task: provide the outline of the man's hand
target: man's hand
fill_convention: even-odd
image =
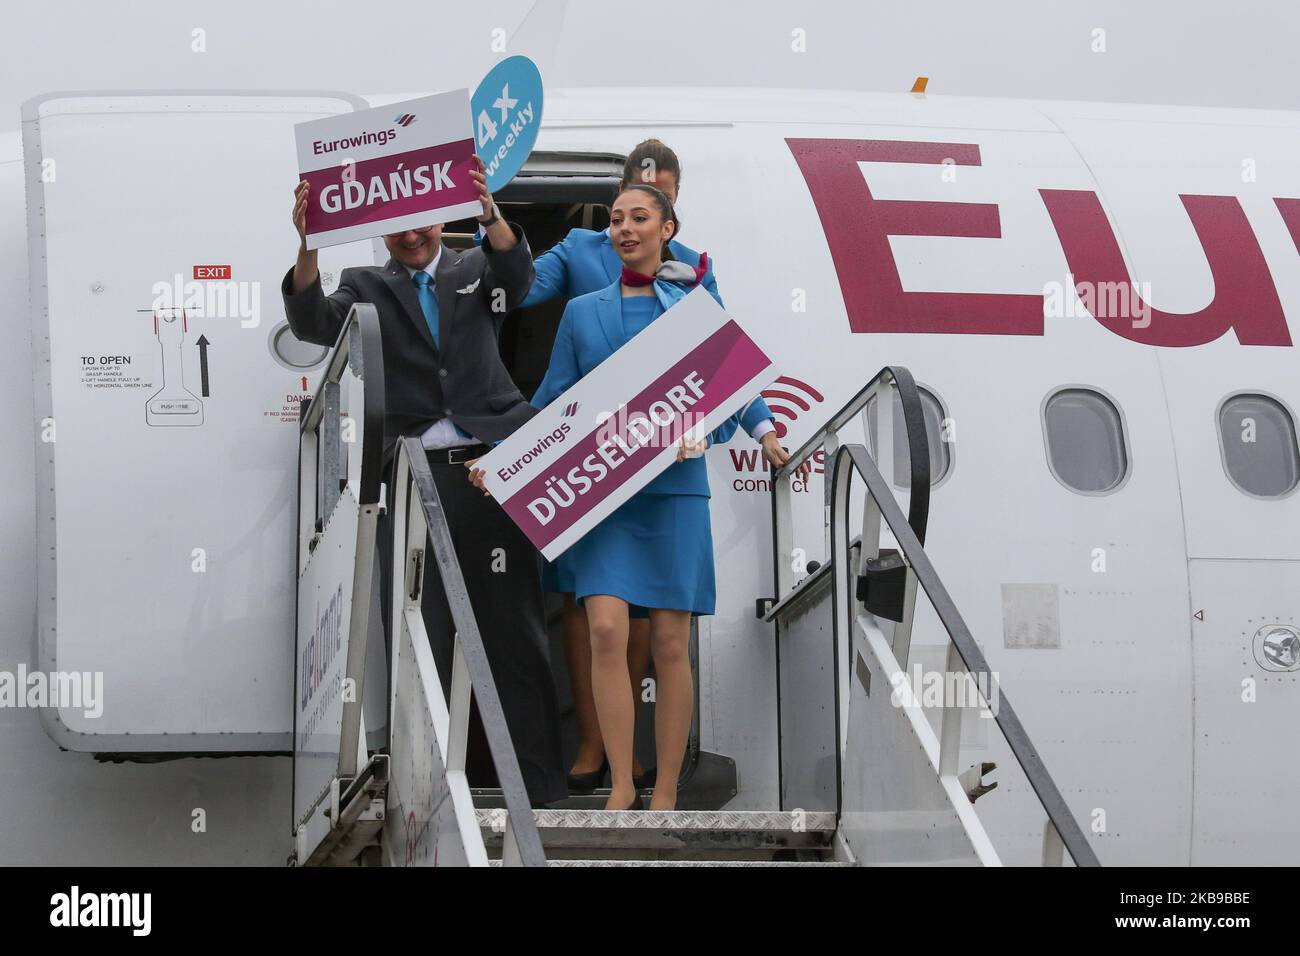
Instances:
[[[779,443],[779,439],[774,431],[765,433],[760,442],[764,457],[774,470],[786,464],[790,460],[790,455]],[[796,474],[806,479],[812,473],[812,460],[806,460],[796,469]]]
[[[464,462],[465,467],[469,470],[469,480],[475,487],[483,491],[485,496],[491,497],[491,494],[486,487],[483,478],[485,471],[473,467],[479,459],[475,458]]]
[[[469,173],[474,182],[483,213],[479,220],[485,220],[493,214],[494,202],[486,184],[485,167],[481,158],[475,153],[474,158],[474,167]],[[498,252],[506,251],[515,247],[518,243],[514,234],[502,216],[497,221],[484,227],[492,249]]]
[[[470,171],[470,175],[474,182],[482,208],[481,220],[490,218],[493,210],[493,199],[486,184],[485,167],[481,158],[476,153],[473,158],[475,167]]]
[[[300,248],[306,251],[306,229],[305,220],[310,191],[310,184],[305,180],[301,180],[295,190],[295,201],[292,216],[293,223],[300,237]]]
[[[314,283],[318,274],[318,255],[316,250],[308,250],[306,246],[306,228],[305,219],[310,193],[310,186],[307,181],[301,180],[295,190],[295,200],[291,219],[301,239],[293,274],[292,289],[295,294],[303,291]]]

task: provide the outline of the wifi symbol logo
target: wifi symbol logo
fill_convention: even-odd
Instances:
[[[789,429],[782,418],[792,421],[796,420],[802,412],[809,412],[813,406],[810,402],[822,403],[824,399],[823,395],[810,385],[800,380],[781,375],[772,386],[761,392],[761,396],[768,404],[775,417],[775,427],[778,438],[784,438]],[[792,389],[801,390],[804,394],[803,396]]]

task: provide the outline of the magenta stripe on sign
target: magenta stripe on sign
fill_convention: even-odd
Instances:
[[[675,413],[673,419],[661,426],[648,444],[636,447],[627,456],[618,448],[619,463],[567,508],[555,507],[556,514],[543,526],[527,507],[537,498],[548,498],[546,487],[549,479],[566,476],[572,468],[580,468],[584,459],[597,452],[598,438],[608,439],[603,426],[594,426],[591,432],[579,438],[562,455],[502,503],[505,510],[540,550],[639,472],[664,448],[668,440],[682,432],[682,416]],[[695,372],[704,383],[702,397],[685,412],[696,421],[732,399],[742,403],[750,397],[733,395],[771,362],[734,321],[728,322],[626,403],[626,416],[629,421],[646,414],[651,404],[665,398],[668,389],[681,384],[689,373]],[[598,454],[597,460],[609,467]]]
[[[303,177],[310,184],[311,196],[307,212],[307,230],[309,235],[442,208],[478,199],[470,173],[473,166],[474,149],[472,138],[354,163],[352,167],[351,185],[344,183],[345,166],[337,165],[305,173]],[[380,192],[371,188],[376,177],[388,196],[389,202],[383,202]],[[416,190],[425,188],[416,175],[418,170],[428,181],[428,190],[416,196]],[[434,173],[433,168],[441,169],[450,160],[444,180]],[[398,186],[409,181],[412,195],[403,195]],[[351,208],[344,208],[344,201],[355,202],[358,195],[362,201]],[[326,200],[340,208],[333,212],[322,205]],[[447,180],[455,185],[436,188]],[[366,202],[373,194],[375,203]]]

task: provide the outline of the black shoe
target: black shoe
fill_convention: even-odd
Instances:
[[[657,774],[657,768],[653,767],[640,774],[633,776],[634,787],[638,790],[652,789],[655,785]]]
[[[602,784],[609,769],[608,758],[603,760],[601,767],[597,771],[577,774],[571,773],[567,774],[567,783],[570,793],[589,794]]]

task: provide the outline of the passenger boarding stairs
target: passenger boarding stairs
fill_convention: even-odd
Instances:
[[[780,811],[681,810],[669,811],[618,811],[575,809],[547,809],[533,811],[548,866],[646,866],[669,867],[722,866],[838,867],[853,865],[835,856],[836,818],[831,812],[796,814]],[[507,818],[504,809],[479,809],[477,816],[492,865],[500,865],[501,835]]]
[[[530,806],[438,496],[418,438],[402,438],[386,485],[379,479],[382,430],[382,360],[375,309],[354,305],[302,424],[300,591],[311,581],[314,555],[352,547],[353,569],[344,685],[359,688],[339,709],[337,746],[325,754],[295,754],[295,859],[298,864],[601,866],[854,866],[888,864],[999,865],[1002,860],[976,810],[976,801],[999,785],[985,778],[997,768],[985,760],[962,766],[962,719],[991,719],[1040,810],[1042,864],[1098,865],[1098,861],[923,549],[930,485],[926,424],[918,389],[905,368],[884,368],[772,475],[774,596],[757,601],[757,614],[772,625],[778,660],[779,804],[769,809],[603,810],[601,794],[538,810]],[[937,714],[903,691],[918,593],[923,593],[947,636],[946,673],[973,677],[982,697],[973,706],[949,693]],[[361,693],[376,640],[372,595],[375,522],[383,511],[394,528],[384,746],[367,737]],[[791,476],[820,449],[825,449],[825,560],[802,567],[795,557]],[[423,566],[436,561],[456,629],[450,675],[438,674],[421,613]],[[473,792],[464,772],[471,699],[476,701],[501,790]],[[892,475],[893,448],[905,448],[910,470],[906,518],[881,468]],[[841,434],[860,423],[880,451],[881,463],[860,443],[841,443]],[[358,452],[339,439],[340,422],[365,420]],[[311,777],[308,756],[331,763],[332,775]]]

